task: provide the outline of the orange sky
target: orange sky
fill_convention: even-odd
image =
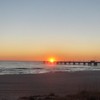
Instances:
[[[81,61],[87,60],[85,61],[90,60],[95,60],[99,61],[100,57],[100,54],[99,56],[97,55],[98,56],[94,55],[94,56],[89,55],[85,55],[71,54],[63,55],[65,54],[59,55],[60,54],[56,55],[58,54],[52,54],[48,53],[50,54],[46,54],[40,55],[42,54],[38,55],[33,55],[35,54],[31,55],[33,54],[25,55],[19,55],[21,54],[17,55],[19,54],[15,55],[17,54],[13,55],[9,54],[10,55],[5,54],[4,56],[4,54],[0,55],[0,60],[12,60],[27,61],[36,61],[34,60],[39,61],[43,61],[48,59],[49,58],[53,57],[57,60],[67,60],[68,62],[68,60],[72,61],[83,60]]]
[[[54,57],[58,60],[100,60],[100,1],[98,0],[45,0],[24,0],[6,0],[6,2],[2,0],[0,0],[0,60],[26,60],[30,61],[37,60],[45,60],[49,57],[53,56]]]

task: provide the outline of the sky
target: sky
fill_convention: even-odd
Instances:
[[[55,57],[59,60],[99,60],[100,62],[100,0],[0,0],[0,60],[44,60],[51,56]]]

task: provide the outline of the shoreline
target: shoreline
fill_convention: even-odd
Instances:
[[[19,74],[21,73],[17,74],[0,74],[0,76],[16,76],[16,75],[20,76],[21,74],[21,76],[26,75],[42,75],[54,73],[60,73],[58,74],[63,73],[82,73],[87,72],[85,73],[89,72],[88,73],[94,72],[92,73],[99,72],[100,72],[100,70],[80,70],[78,71],[53,71],[41,73],[28,73],[24,74],[26,73],[23,73]]]

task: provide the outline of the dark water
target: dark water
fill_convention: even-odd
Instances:
[[[93,71],[100,70],[100,65],[96,66],[90,66],[86,65],[88,66],[80,65],[48,65],[44,64],[41,62],[26,62],[22,61],[24,62],[12,61],[0,61],[0,75],[9,74],[38,74],[51,72],[62,71],[66,71],[70,72],[77,71]]]

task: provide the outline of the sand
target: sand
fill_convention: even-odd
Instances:
[[[36,95],[43,95],[51,93],[53,93],[61,95],[72,94],[83,90],[90,91],[100,91],[100,71],[85,71],[81,72],[54,72],[42,74],[21,75],[1,75],[0,78],[0,100],[15,100],[19,97],[25,96]]]

